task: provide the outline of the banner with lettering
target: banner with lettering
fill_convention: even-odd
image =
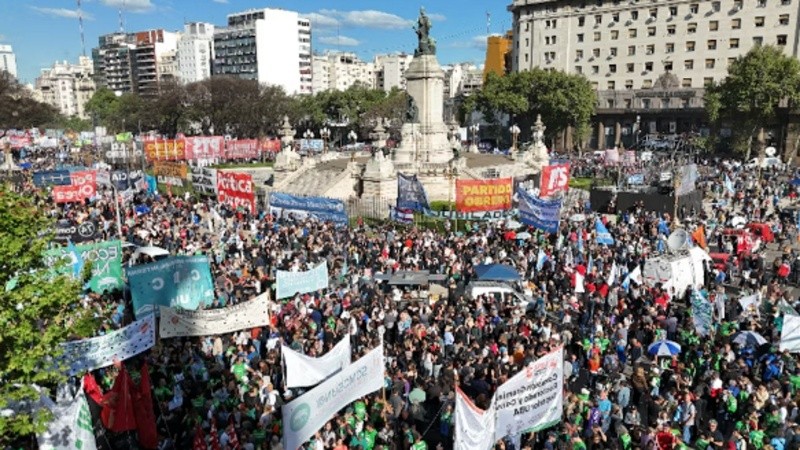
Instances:
[[[72,252],[69,247],[61,247],[49,250],[45,253],[46,261],[53,262],[67,259],[68,263],[62,270],[70,270],[69,264],[77,259],[87,263],[91,262],[92,276],[89,281],[89,287],[92,292],[100,293],[123,288],[122,257],[122,249],[120,240],[114,240],[74,246]]]
[[[165,162],[159,161],[154,163],[153,169],[153,173],[157,180],[158,184],[183,187],[185,181],[188,177],[188,167],[185,163],[175,162]]]
[[[285,345],[281,345],[281,357],[284,365],[286,377],[285,387],[289,388],[315,386],[351,364],[351,352],[350,337],[346,336],[329,351],[325,354],[317,357],[312,357],[296,351]]]
[[[545,198],[550,197],[558,193],[567,191],[569,186],[570,168],[570,163],[562,163],[560,164],[552,164],[542,168],[542,172],[540,188],[540,197]]]
[[[164,306],[159,306],[160,312],[160,323],[159,328],[160,338],[167,338],[189,336],[206,336],[217,335],[269,325],[270,321],[268,294],[264,293],[251,300],[223,308],[192,311]]]
[[[512,205],[512,196],[513,178],[500,178],[496,179],[473,180],[465,179],[456,179],[456,210],[462,212],[489,211],[493,210],[510,209]]]
[[[148,139],[143,142],[144,146],[144,151],[147,161],[182,161],[186,159],[185,148],[185,141],[182,139]]]
[[[37,434],[37,442],[40,450],[97,450],[93,428],[91,414],[82,385],[76,395],[69,403],[53,403],[47,399],[48,407],[53,416],[52,420],[41,433]]]
[[[54,202],[58,204],[65,203],[69,203],[82,202],[97,195],[97,174],[95,170],[88,170],[86,171],[78,171],[70,173],[70,185],[65,186],[61,185],[55,186],[53,188],[52,194]]]
[[[562,347],[534,361],[498,388],[494,396],[494,405],[496,413],[495,442],[507,436],[514,436],[524,432],[535,432],[556,425],[562,419],[564,394],[563,369],[564,359]]]
[[[518,207],[520,223],[532,226],[540,230],[550,233],[557,233],[560,222],[561,200],[543,200],[535,197],[523,190],[518,190],[518,196],[519,202]]]
[[[260,145],[261,143],[261,153],[277,153],[281,151],[281,141],[278,139],[268,139],[266,138],[261,140]]]
[[[251,175],[246,173],[218,171],[216,177],[218,202],[230,205],[234,209],[241,207],[247,208],[252,214],[256,213],[255,193]]]
[[[136,321],[118,330],[111,331],[101,336],[74,341],[61,344],[63,351],[63,360],[68,366],[67,375],[73,376],[112,365],[118,361],[123,361],[139,354],[155,346],[155,319],[152,315]]]
[[[35,186],[40,187],[51,185],[58,186],[67,186],[71,184],[71,178],[69,170],[52,170],[50,171],[42,171],[34,172],[33,177],[33,182]]]
[[[256,139],[234,139],[226,142],[226,146],[225,155],[226,159],[247,160],[258,159],[260,155],[260,142]]]
[[[208,305],[214,301],[214,287],[207,255],[196,255],[194,256],[173,256],[156,262],[128,267],[126,271],[131,291],[135,316],[140,317],[149,314],[160,306],[178,307],[193,310],[198,308],[201,303]]]
[[[485,410],[480,410],[456,385],[456,399],[454,411],[455,425],[454,450],[490,450],[494,449],[495,423],[495,411],[493,403]]]
[[[329,281],[327,262],[323,262],[314,268],[307,271],[299,272],[295,272],[278,270],[276,276],[276,299],[281,299],[294,296],[296,294],[303,294],[318,291],[316,290],[327,289]]]
[[[70,241],[73,243],[81,243],[97,239],[102,237],[102,231],[95,221],[90,220],[86,220],[80,223],[75,222],[67,219],[61,219],[56,222],[54,233],[54,241],[63,243]]]
[[[186,159],[194,161],[199,160],[216,160],[223,159],[225,151],[223,136],[198,136],[196,137],[188,137],[184,139],[185,143],[185,151]]]
[[[338,199],[333,199],[321,197],[304,197],[283,193],[272,192],[269,197],[269,201],[270,213],[278,217],[284,217],[290,214],[298,218],[303,218],[310,217],[320,221],[330,221],[339,226],[347,226],[349,221],[346,209],[343,201]]]

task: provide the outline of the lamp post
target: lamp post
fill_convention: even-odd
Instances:
[[[353,130],[351,130],[348,134],[347,136],[351,143],[351,144],[355,144],[357,141],[358,136],[356,132]]]
[[[305,145],[307,145],[306,152],[307,152],[307,156],[313,156],[313,150],[310,145],[307,141],[314,139],[315,135],[310,129],[307,129],[302,135],[304,140]],[[300,149],[303,150],[302,148]],[[302,143],[301,146],[302,147]]]
[[[472,136],[472,142],[470,150],[472,152],[477,153],[478,151],[477,143],[479,130],[480,130],[480,124],[476,123],[469,127],[470,132],[471,130]]]
[[[509,132],[511,133],[512,139],[512,153],[516,153],[518,149],[517,150],[518,141],[518,137],[521,131],[519,127],[515,124],[513,124],[513,125],[509,127]]]
[[[323,153],[327,152],[327,143],[330,138],[331,134],[331,133],[330,129],[326,126],[319,130],[320,136],[323,140]]]
[[[456,181],[459,175],[457,167],[450,167],[450,169],[446,171],[446,175],[449,181],[448,185],[449,191],[448,198],[450,213],[450,217],[454,222],[454,231],[457,232],[458,224],[457,213],[453,214],[455,203],[454,194]]]

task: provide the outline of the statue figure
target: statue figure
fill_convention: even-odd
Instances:
[[[419,119],[419,111],[414,99],[411,95],[407,95],[407,107],[405,115],[405,123],[417,123]]]
[[[417,24],[414,28],[418,37],[418,46],[415,52],[415,56],[428,55],[434,55],[436,51],[436,44],[434,39],[430,37],[429,33],[432,26],[430,19],[426,14],[424,8],[421,8]]]
[[[537,114],[537,119],[532,129],[532,143],[536,146],[544,146],[544,132],[546,128],[541,120],[541,115]]]

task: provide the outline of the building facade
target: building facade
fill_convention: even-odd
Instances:
[[[40,75],[35,82],[35,89],[40,100],[55,107],[64,115],[68,117],[78,117],[84,119],[88,119],[85,109],[86,104],[95,92],[95,84],[93,78],[93,65],[91,59],[81,55],[78,64],[71,64],[67,62],[56,62],[51,68],[43,69]]]
[[[312,59],[312,92],[316,93],[331,90],[345,91],[352,86],[357,85],[369,88],[374,88],[375,79],[374,74],[374,64],[360,60],[354,53],[346,52],[330,52],[324,55],[314,55]]]
[[[17,67],[16,56],[11,45],[0,45],[0,70],[7,72],[16,78],[18,75],[17,71]]]
[[[181,83],[191,83],[207,79],[211,74],[211,66],[214,56],[214,24],[200,22],[186,23],[177,45],[177,68],[178,78]]]
[[[161,84],[176,82],[178,69],[176,56],[179,34],[158,29],[131,33],[117,33],[100,36],[98,46],[92,50],[94,65],[94,79],[97,87],[105,87],[120,95],[126,93],[136,93],[147,96],[158,94]]]
[[[414,55],[403,53],[398,54],[380,55],[375,56],[374,61],[374,70],[375,80],[374,85],[376,89],[382,89],[387,92],[391,91],[394,88],[405,90],[406,86],[405,73]]]
[[[487,37],[487,46],[484,67],[484,80],[490,72],[502,76],[510,70],[510,51],[513,39],[511,32],[504,36],[495,35]]]
[[[281,86],[288,94],[310,94],[312,90],[311,24],[309,20],[300,16],[297,12],[275,9],[257,9],[229,15],[227,27],[214,30],[214,57],[212,67],[212,75],[229,75],[255,80],[262,84]]]
[[[791,56],[798,57],[798,32],[800,0],[549,0],[514,0],[509,9],[513,16],[512,69],[518,71],[539,67],[585,75],[598,93],[597,122],[591,145],[602,148],[631,144],[639,133],[678,133],[703,131],[707,127],[703,106],[704,87],[725,78],[729,64],[757,45],[775,45]]]

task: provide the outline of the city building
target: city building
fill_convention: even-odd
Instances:
[[[311,24],[309,20],[300,16],[297,12],[275,9],[257,9],[228,15],[227,27],[214,30],[214,57],[212,65],[212,75],[229,75],[255,80],[262,84],[281,86],[289,94],[310,94],[312,90]]]
[[[483,73],[485,79],[489,73],[494,73],[502,76],[510,70],[511,45],[513,38],[511,31],[504,36],[494,35],[487,37],[487,47]]]
[[[353,53],[347,52],[330,52],[324,55],[314,55],[312,59],[312,92],[316,93],[328,90],[336,90],[343,91],[354,85],[359,85],[369,88],[374,88],[374,64],[362,61]]]
[[[204,80],[211,76],[211,66],[214,56],[214,24],[200,22],[192,22],[184,25],[184,29],[178,41],[177,48],[177,68],[178,78],[181,83],[190,83]]]
[[[445,73],[444,86],[444,91],[445,99],[470,95],[476,90],[481,88],[483,84],[484,70],[471,63],[461,63],[442,67]]]
[[[176,82],[178,70],[177,57],[177,45],[179,34],[157,29],[133,33],[117,33],[100,36],[98,47],[92,50],[94,65],[94,77],[97,87],[105,87],[119,94],[128,93],[137,93],[141,95],[154,95],[158,93],[162,83]]]
[[[7,72],[16,78],[17,76],[17,67],[16,58],[15,54],[11,45],[0,45],[0,70]]]
[[[388,92],[395,88],[399,88],[405,90],[406,84],[404,75],[407,68],[413,58],[412,54],[400,53],[399,54],[379,55],[375,56],[374,61],[374,70],[375,80],[374,87]]]
[[[93,78],[93,64],[90,58],[81,55],[78,64],[71,64],[67,62],[56,62],[52,67],[42,70],[40,75],[35,82],[35,90],[40,101],[50,104],[59,110],[62,115],[69,117],[75,116],[84,119],[89,118],[85,112],[85,106],[96,90]]]
[[[123,32],[99,36],[99,46],[92,49],[92,58],[94,66],[94,78],[97,88],[106,88],[120,95],[134,92],[133,69],[133,52],[135,45],[131,42],[128,35]]]
[[[512,70],[519,71],[538,67],[585,75],[598,92],[597,124],[590,145],[599,148],[629,145],[642,133],[678,133],[707,130],[707,121],[703,107],[704,86],[725,78],[729,63],[759,44],[780,46],[787,55],[798,57],[798,0],[666,0],[656,1],[634,0],[514,0],[508,8],[513,16]],[[563,138],[569,140],[569,132]]]

